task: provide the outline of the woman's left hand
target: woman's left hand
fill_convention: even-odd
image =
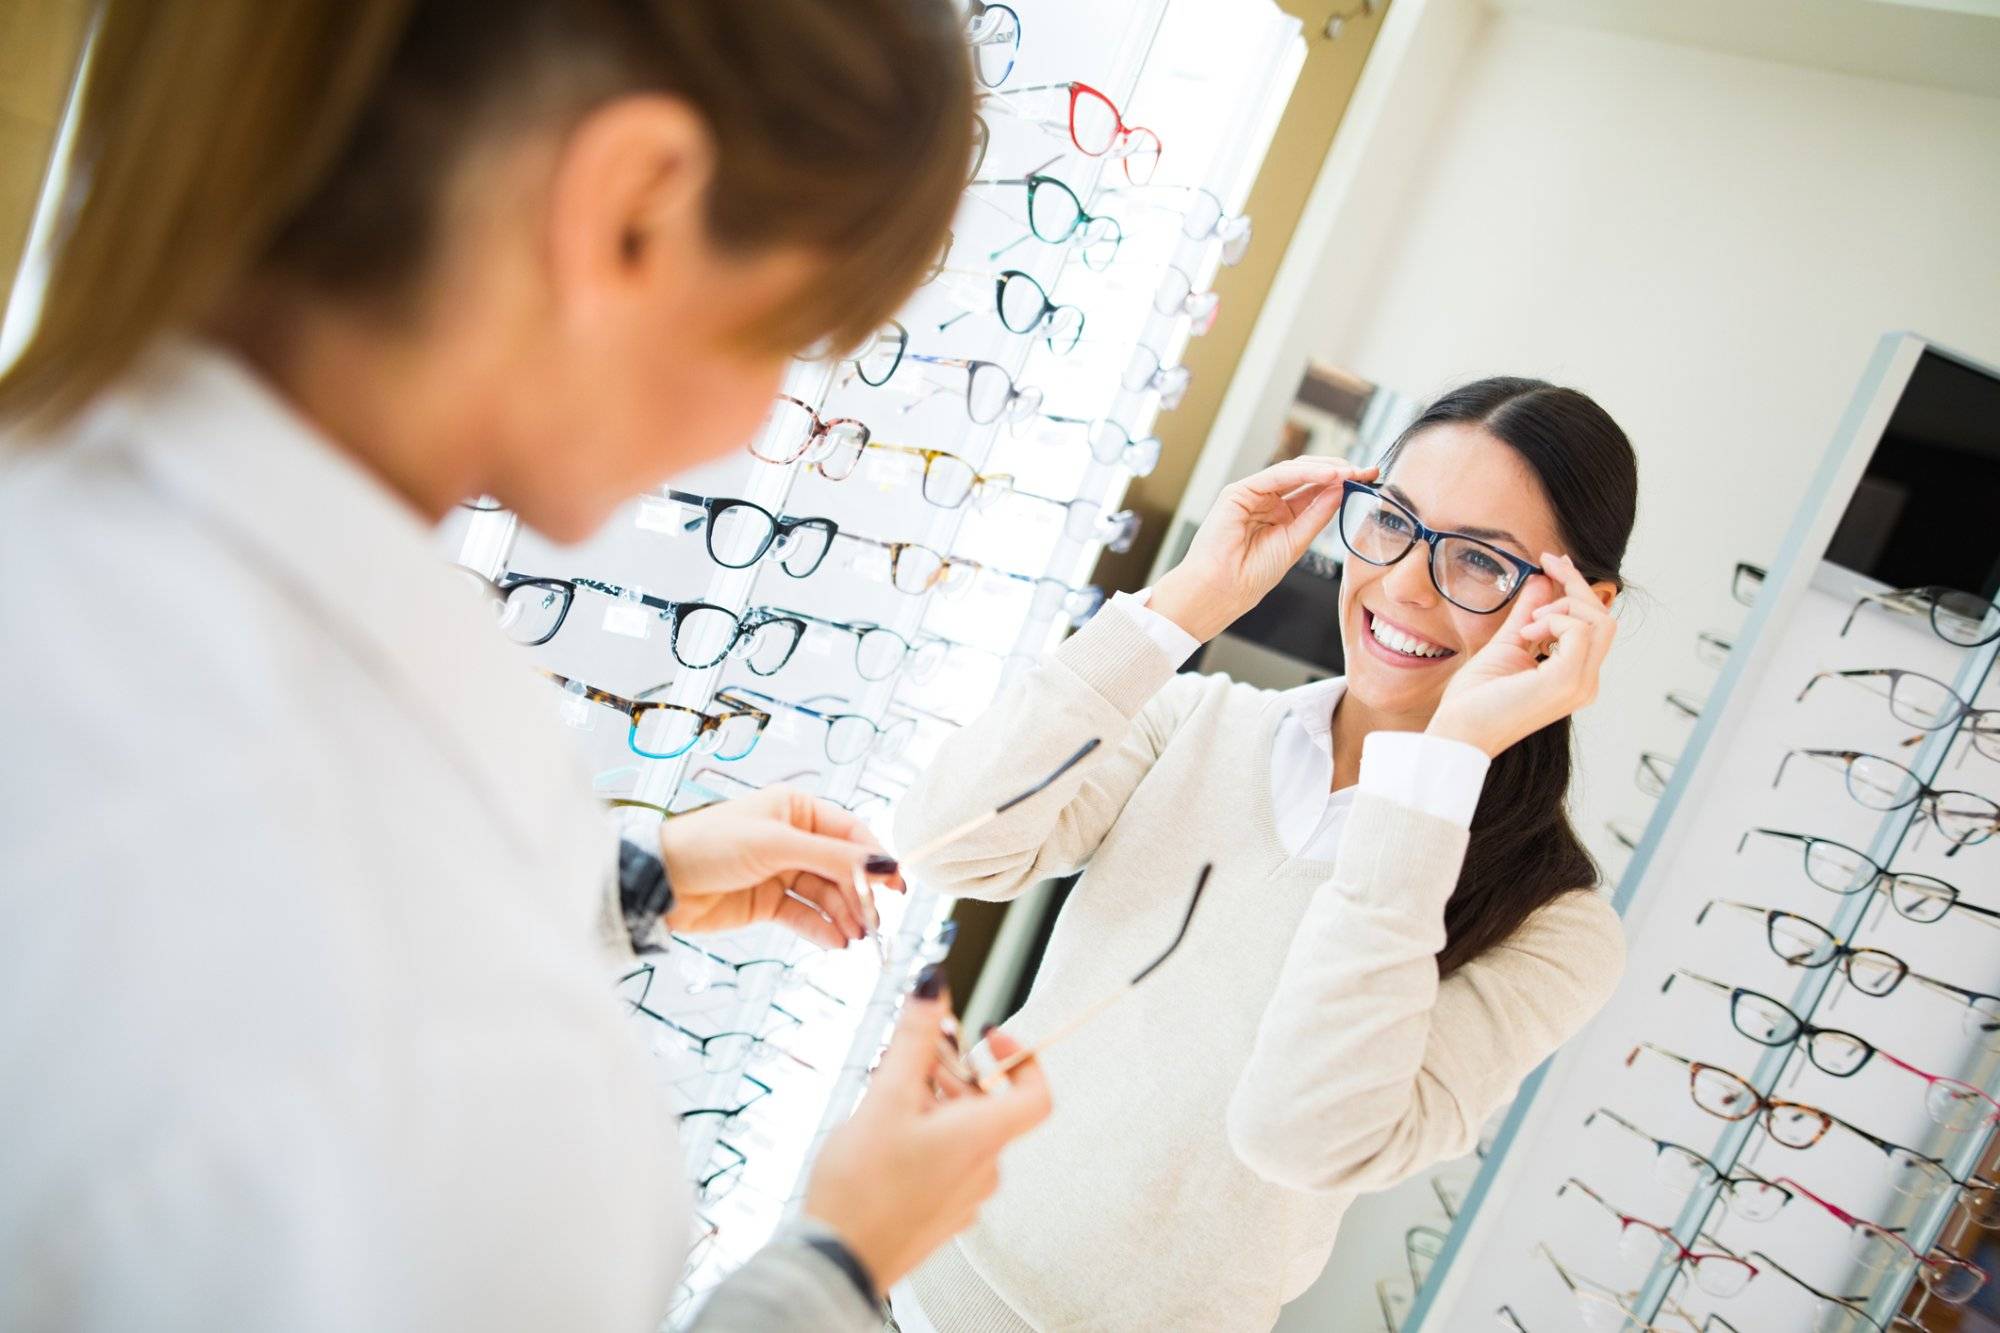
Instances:
[[[1596,698],[1600,667],[1618,628],[1600,597],[1568,557],[1544,553],[1541,562],[1544,573],[1529,577],[1499,632],[1452,676],[1426,732],[1470,742],[1492,757],[1531,734],[1581,709]]]
[[[774,787],[671,819],[661,825],[661,854],[675,898],[665,923],[679,932],[716,932],[770,920],[814,943],[839,950],[880,926],[871,900],[855,888],[855,871],[884,853],[865,825],[839,805],[789,789]],[[868,881],[901,891],[905,884],[892,868],[865,875]]]

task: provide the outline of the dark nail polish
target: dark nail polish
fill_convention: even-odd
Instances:
[[[946,922],[939,928],[936,939],[937,947],[942,950],[947,951],[951,948],[955,941],[958,930],[958,923],[954,920]]]
[[[998,1025],[993,1023],[987,1023],[982,1026],[980,1035],[982,1040],[986,1039],[997,1029]]]
[[[900,864],[895,858],[880,854],[869,856],[864,864],[864,871],[871,876],[889,876],[897,873]]]
[[[919,972],[911,992],[920,999],[931,1000],[939,998],[945,988],[946,982],[945,970],[940,964],[932,963],[927,965]]]

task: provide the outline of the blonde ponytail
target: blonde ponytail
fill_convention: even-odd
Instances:
[[[275,229],[339,149],[394,47],[410,0],[112,0],[104,7],[86,78],[63,223],[59,224],[44,304],[31,340],[0,382],[0,420],[51,421],[72,412],[120,374],[144,346],[163,330],[198,319],[257,262]]]

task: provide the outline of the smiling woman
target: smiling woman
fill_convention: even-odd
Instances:
[[[1568,716],[1590,702],[1616,627],[1609,614],[1635,509],[1636,469],[1625,435],[1587,396],[1535,380],[1489,378],[1439,398],[1388,451],[1378,472],[1320,458],[1290,459],[1226,489],[1178,566],[1141,597],[1123,596],[943,747],[898,814],[898,845],[916,846],[988,805],[1012,778],[1096,738],[1102,746],[1032,806],[1018,808],[911,871],[918,881],[993,900],[1089,865],[1064,907],[1025,1006],[1005,1026],[1011,1039],[1038,1041],[1115,984],[1119,969],[1169,928],[1172,885],[1226,841],[1203,914],[1154,988],[1045,1057],[1058,1108],[1047,1130],[1011,1149],[1008,1178],[976,1227],[942,1250],[892,1297],[904,1329],[944,1332],[1090,1326],[1114,1309],[1116,1327],[1262,1329],[1319,1273],[1349,1201],[1472,1148],[1484,1119],[1607,999],[1623,967],[1622,933],[1563,809],[1570,768]],[[1335,521],[1349,552],[1338,607],[1349,675],[1277,693],[1174,668],[1268,592],[1317,534]],[[1203,1226],[1159,1227],[1198,1197]]]

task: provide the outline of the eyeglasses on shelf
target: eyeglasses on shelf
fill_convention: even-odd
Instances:
[[[1121,553],[1129,550],[1139,530],[1140,518],[1130,509],[1106,513],[1096,501],[1084,498],[1067,500],[1017,489],[1010,492],[1016,498],[1057,507],[1064,511],[1063,533],[1068,539],[1085,542],[1101,542],[1110,552]]]
[[[1756,1275],[1757,1268],[1704,1234],[1696,1237],[1716,1248],[1698,1251],[1682,1245],[1667,1226],[1630,1215],[1615,1207],[1579,1178],[1571,1176],[1556,1188],[1558,1198],[1573,1189],[1592,1201],[1620,1223],[1620,1251],[1635,1261],[1684,1265],[1693,1275],[1696,1285],[1711,1295],[1727,1297],[1740,1293]]]
[[[848,636],[853,639],[855,671],[862,679],[872,681],[885,680],[901,672],[911,681],[922,683],[934,677],[950,649],[946,640],[929,635],[913,642],[895,631],[874,622],[833,620],[803,612],[776,608],[768,608],[779,614],[797,618],[816,628]]]
[[[823,418],[811,405],[786,393],[777,394],[762,426],[752,438],[748,452],[762,461],[784,465],[800,462],[826,465],[835,470],[843,467],[842,461],[856,457],[871,435],[870,428],[855,418]],[[844,468],[851,470],[851,461]]]
[[[994,362],[977,359],[906,353],[907,361],[965,371],[964,407],[969,418],[976,424],[988,424],[1004,419],[1023,420],[1039,412],[1043,399],[1042,389],[1017,385],[1004,368]],[[936,392],[951,392],[942,386],[931,386]]]
[[[1918,923],[1936,922],[1956,908],[1986,925],[2000,925],[2000,913],[1965,902],[1958,888],[1936,877],[1915,872],[1897,871],[1881,866],[1859,850],[1833,840],[1796,832],[1760,827],[1749,829],[1739,841],[1739,855],[1752,835],[1800,842],[1807,876],[1814,885],[1834,893],[1849,895],[1873,890],[1886,896],[1900,916]]]
[[[2000,995],[1981,992],[1914,971],[1905,960],[1885,950],[1855,947],[1838,939],[1821,924],[1793,913],[1732,900],[1710,900],[1696,916],[1697,925],[1704,921],[1710,909],[1719,906],[1765,919],[1768,946],[1789,965],[1811,968],[1837,964],[1860,993],[1878,997],[1891,994],[1906,977],[1932,993],[1965,1007],[1962,1030],[1986,1050],[2000,1050]]]
[[[935,589],[947,595],[966,589],[983,567],[977,562],[954,556],[947,556],[921,544],[908,542],[889,542],[844,530],[838,534],[840,539],[887,553],[888,581],[897,591],[910,595],[921,595]]]
[[[1839,632],[1845,637],[1861,609],[1871,605],[1905,616],[1926,615],[1934,633],[1946,642],[1961,647],[1981,646],[2000,637],[2000,606],[1977,594],[1933,585],[1863,595],[1855,604]]]
[[[973,56],[973,69],[978,82],[985,88],[997,88],[1013,70],[1021,42],[1022,31],[1020,17],[1010,6],[985,0],[969,0],[966,24],[966,39]]]
[[[1855,1074],[1868,1064],[1878,1048],[1856,1034],[1811,1023],[1777,999],[1745,987],[1733,986],[1685,969],[1677,969],[1662,982],[1661,993],[1668,991],[1680,977],[1724,995],[1729,1001],[1732,1025],[1739,1034],[1761,1045],[1776,1048],[1799,1046],[1813,1065],[1831,1076],[1846,1078]],[[1894,1061],[1885,1051],[1884,1058]]]
[[[1162,447],[1159,438],[1151,436],[1135,441],[1121,424],[1108,418],[1091,419],[1043,412],[1040,419],[1059,424],[1087,427],[1089,445],[1094,461],[1107,466],[1122,466],[1136,478],[1150,475],[1159,462]]]
[[[804,630],[803,623],[788,618],[737,614],[715,604],[698,601],[669,601],[600,580],[559,578],[510,573],[494,584],[501,597],[495,608],[501,628],[515,642],[528,647],[550,642],[566,622],[579,588],[631,605],[613,610],[630,614],[632,623],[618,628],[644,638],[648,621],[656,619],[669,627],[669,649],[677,662],[691,669],[707,669],[734,655],[759,675],[770,675],[785,666]]]
[[[1060,613],[1074,625],[1081,625],[1100,609],[1104,600],[1103,590],[1095,585],[1074,587],[1050,576],[1036,576],[985,566],[981,571],[1007,581],[1030,585],[1034,588],[1029,614],[1031,620],[1042,620]]]
[[[1153,312],[1170,317],[1186,316],[1192,323],[1191,336],[1201,336],[1211,327],[1219,307],[1220,295],[1212,290],[1197,290],[1191,276],[1177,265],[1162,265],[1153,286],[1151,299]],[[1112,292],[1130,292],[1137,284],[1107,277],[1102,284]],[[1122,278],[1130,271],[1129,266],[1119,266],[1114,272]]]
[[[753,502],[732,498],[705,496],[667,488],[665,498],[701,511],[699,515],[679,525],[687,533],[706,527],[706,550],[716,564],[735,569],[751,567],[776,548],[781,569],[792,578],[807,578],[820,567],[839,525],[827,516],[795,517],[773,512]]]
[[[872,387],[879,387],[887,383],[895,374],[907,349],[909,338],[907,328],[892,318],[877,330],[868,340],[849,355],[838,359],[844,377],[849,375]]]
[[[984,105],[1007,110],[1056,133],[1066,132],[1073,146],[1086,156],[1118,158],[1129,183],[1143,185],[1151,181],[1163,149],[1159,138],[1151,129],[1127,124],[1111,99],[1102,92],[1077,80],[1017,88],[991,94],[982,99]],[[1050,95],[1061,95],[1067,98],[1067,117],[1055,114],[1057,104]],[[1037,99],[1027,104],[1008,100],[1027,97]]]
[[[1650,1042],[1642,1042],[1627,1055],[1625,1062],[1629,1068],[1642,1051],[1650,1051],[1689,1070],[1691,1100],[1704,1112],[1725,1120],[1745,1120],[1762,1115],[1765,1129],[1775,1141],[1792,1148],[1807,1148],[1818,1142],[1832,1126],[1832,1116],[1820,1109],[1803,1103],[1766,1097],[1743,1077],[1725,1069],[1675,1054]]]
[[[1887,700],[1891,716],[1926,733],[1962,722],[1973,746],[1988,758],[2000,759],[2000,708],[1975,708],[1964,700],[1949,686],[1921,673],[1893,668],[1822,671],[1810,678],[1797,697],[1801,702],[1819,680],[1831,678],[1845,680],[1865,688]],[[1921,735],[1904,742],[1906,746],[1921,740]]]
[[[1654,1147],[1654,1179],[1682,1197],[1700,1188],[1718,1187],[1730,1212],[1748,1221],[1765,1221],[1777,1215],[1791,1198],[1788,1190],[1741,1164],[1736,1171],[1725,1171],[1710,1158],[1692,1148],[1654,1136],[1610,1108],[1602,1106],[1585,1117],[1583,1124],[1587,1129],[1601,1117]]]
[[[1142,343],[1135,346],[1121,378],[1122,387],[1133,393],[1157,392],[1159,409],[1164,411],[1176,409],[1183,399],[1191,381],[1191,372],[1184,366],[1165,366],[1156,350]]]
[[[1547,1244],[1538,1242],[1533,1251],[1546,1257],[1575,1304],[1582,1327],[1597,1333],[1687,1333],[1687,1329],[1654,1324],[1641,1319],[1632,1311],[1640,1293],[1636,1290],[1621,1292],[1607,1284],[1576,1272],[1560,1262]]]
[[[1706,704],[1706,700],[1678,690],[1668,690],[1663,697],[1669,713],[1684,721],[1693,721],[1698,719]]]
[[[752,751],[769,720],[769,715],[751,707],[730,706],[711,713],[682,705],[626,698],[542,668],[539,673],[571,695],[625,715],[629,719],[628,746],[636,754],[649,759],[672,759],[692,751],[713,754],[719,761],[732,762],[744,758]]]
[[[1824,1198],[1797,1181],[1785,1176],[1781,1182],[1846,1226],[1851,1234],[1851,1258],[1861,1267],[1873,1272],[1888,1270],[1906,1261],[1914,1266],[1925,1289],[1940,1300],[1952,1304],[1964,1304],[1985,1284],[1986,1272],[1940,1248],[1927,1254],[1917,1251],[1899,1232],[1858,1216]]]
[[[824,745],[828,760],[837,765],[851,763],[868,756],[887,758],[899,753],[916,727],[910,719],[896,719],[884,727],[872,719],[857,713],[827,711],[805,704],[782,699],[755,690],[733,686],[716,692],[717,701],[734,707],[784,710],[822,723],[825,727]]]
[[[1036,171],[1017,177],[979,178],[970,183],[976,187],[1025,189],[1027,233],[989,253],[988,259],[997,261],[1026,240],[1033,239],[1050,245],[1074,245],[1087,269],[1101,272],[1115,260],[1123,239],[1123,230],[1116,219],[1089,213],[1073,190],[1063,181]]]
[[[1847,792],[1858,803],[1872,810],[1891,811],[1917,805],[1920,817],[1927,819],[1953,845],[1947,856],[1962,848],[1982,842],[2000,830],[2000,803],[1970,791],[1932,788],[1907,767],[1886,758],[1858,751],[1794,748],[1783,757],[1771,785],[1778,786],[1791,757],[1798,754],[1843,772]]]
[[[1635,771],[1635,783],[1644,794],[1654,797],[1661,796],[1672,779],[1676,765],[1676,759],[1651,751],[1643,751]]]
[[[1040,333],[1050,351],[1063,356],[1074,350],[1082,338],[1087,319],[1084,312],[1075,305],[1054,303],[1036,278],[1020,269],[1008,269],[994,275],[946,268],[937,282],[965,305],[967,310],[937,323],[940,333],[983,308],[992,309],[1009,332],[1025,336]]]
[[[1234,266],[1244,257],[1252,236],[1252,221],[1248,216],[1227,214],[1221,199],[1208,189],[1198,186],[1153,184],[1146,186],[1116,186],[1100,191],[1099,198],[1127,198],[1144,206],[1180,214],[1182,235],[1194,241],[1219,240],[1222,245],[1220,258],[1223,265]],[[1159,195],[1168,192],[1176,193],[1185,201],[1180,208],[1160,201]]]
[[[773,1094],[775,1090],[771,1085],[745,1072],[740,1080],[750,1088],[742,1099],[730,1105],[696,1107],[680,1112],[679,1119],[683,1122],[707,1120],[719,1125],[724,1133],[739,1123],[744,1115]]]
[[[1723,666],[1733,648],[1732,640],[1713,631],[1704,631],[1697,634],[1695,655],[1698,661],[1705,665],[1716,668]]]
[[[1815,1300],[1813,1330],[1817,1333],[1882,1333],[1882,1327],[1866,1314],[1864,1294],[1841,1296],[1832,1294],[1810,1284],[1761,1251],[1751,1251],[1748,1257],[1759,1261],[1811,1295]]]
[[[814,1066],[762,1035],[738,1031],[727,1031],[704,1036],[647,1005],[645,992],[650,990],[653,964],[646,964],[625,976],[620,993],[633,1013],[648,1018],[676,1036],[690,1050],[697,1054],[705,1071],[715,1073],[744,1069],[753,1064],[769,1063],[781,1057],[811,1071]],[[644,989],[636,998],[625,994],[634,980],[642,980]]]
[[[919,470],[921,479],[920,493],[927,502],[941,508],[958,509],[970,501],[977,507],[983,508],[1013,489],[1014,479],[1009,473],[980,473],[970,461],[950,451],[874,441],[868,445],[865,456],[886,466],[903,464]]]
[[[812,974],[815,967],[825,956],[821,953],[811,953],[798,958],[758,957],[737,960],[728,958],[685,936],[676,933],[669,936],[671,945],[687,954],[691,969],[697,969],[692,977],[682,981],[687,994],[698,995],[714,990],[737,988],[746,977],[775,977],[777,985],[788,988],[802,988],[841,1008],[848,1007],[845,998],[819,984]],[[775,1014],[796,1026],[802,1025],[802,1019],[774,1002],[770,1007]]]
[[[1541,571],[1537,565],[1474,535],[1431,529],[1422,522],[1393,483],[1371,484],[1350,480],[1343,483],[1343,494],[1337,521],[1342,542],[1357,558],[1379,567],[1397,563],[1421,542],[1427,546],[1427,565],[1436,591],[1454,605],[1473,614],[1496,614],[1512,600],[1528,577]]]

